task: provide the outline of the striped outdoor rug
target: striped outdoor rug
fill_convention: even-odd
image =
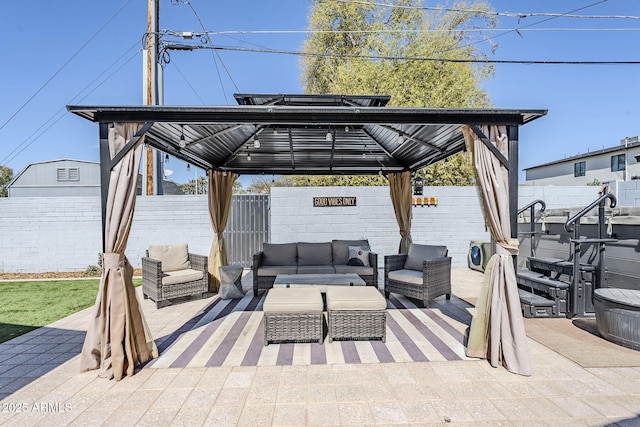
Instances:
[[[322,345],[317,343],[288,343],[264,345],[264,329],[262,308],[264,293],[255,298],[250,290],[243,299],[223,300],[217,297],[199,314],[170,336],[165,337],[158,345],[160,356],[146,365],[155,368],[172,368],[224,366],[293,365],[359,363],[370,363],[465,360],[464,334],[471,320],[470,304],[453,296],[449,302],[440,296],[430,309],[419,308],[408,299],[392,295],[388,301],[387,332],[386,342],[376,341],[336,341],[329,343],[327,338]]]

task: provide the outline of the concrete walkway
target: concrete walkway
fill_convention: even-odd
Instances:
[[[636,367],[584,368],[532,339],[528,340],[535,373],[529,378],[511,374],[501,367],[493,368],[485,361],[426,362],[289,366],[225,367],[166,369],[144,368],[135,375],[118,382],[97,377],[96,372],[78,373],[79,355],[91,309],[87,309],[40,329],[0,345],[0,424],[15,426],[118,425],[160,426],[291,425],[430,425],[452,424],[460,426],[602,426],[607,425],[640,426],[640,351]],[[157,310],[151,301],[141,301],[145,316],[158,342],[167,337],[202,309],[211,299],[184,302]],[[458,297],[474,300],[480,286],[481,274],[467,269],[453,269],[453,291]]]

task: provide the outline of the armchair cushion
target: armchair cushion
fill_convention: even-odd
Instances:
[[[446,246],[427,245],[415,244],[415,243],[410,246],[404,268],[410,270],[423,271],[423,261],[445,257],[447,256],[448,251]]]
[[[275,244],[271,243],[263,243],[263,260],[262,265],[281,266],[297,266],[297,247],[296,243]]]
[[[164,272],[162,279],[162,285],[171,285],[184,283],[202,279],[204,275],[202,271],[188,269],[180,270]]]
[[[191,268],[188,253],[188,244],[184,243],[183,244],[171,245],[150,245],[148,249],[148,256],[153,259],[159,260],[162,264],[162,272],[168,272],[177,271]]]
[[[410,283],[417,285],[423,285],[423,272],[414,270],[402,269],[400,270],[396,270],[388,272],[388,278],[394,280],[401,282]]]
[[[297,245],[298,266],[311,266],[326,265],[331,266],[332,262],[332,245],[330,242],[324,243],[309,243],[299,242]]]

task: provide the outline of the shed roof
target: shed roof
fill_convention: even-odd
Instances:
[[[153,124],[146,134],[146,143],[179,159],[205,169],[228,171],[244,174],[370,174],[418,170],[466,149],[460,125],[523,125],[546,114],[546,110],[496,109],[451,109],[386,107],[389,96],[249,94],[235,94],[238,106],[66,106],[69,111],[92,122],[149,122]]]

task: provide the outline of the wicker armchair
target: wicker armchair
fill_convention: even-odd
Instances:
[[[189,253],[186,243],[182,245],[150,246],[142,260],[143,298],[149,298],[156,303],[156,307],[160,308],[170,304],[169,300],[180,297],[198,295],[202,298],[208,291],[209,284],[208,265],[208,257]]]
[[[389,298],[391,292],[403,295],[410,298],[421,300],[425,307],[429,307],[430,301],[439,296],[446,295],[446,299],[450,300],[451,290],[451,259],[445,246],[419,245],[413,243],[408,254],[389,255],[384,257],[384,289],[386,298]]]

